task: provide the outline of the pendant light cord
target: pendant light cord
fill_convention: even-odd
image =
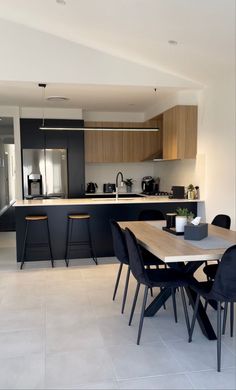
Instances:
[[[38,85],[41,89],[42,87],[42,94],[41,98],[42,102],[41,100],[42,106],[42,127],[45,127],[45,119],[44,108],[45,92],[46,84],[44,83],[39,83]]]

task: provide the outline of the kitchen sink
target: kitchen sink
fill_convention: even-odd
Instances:
[[[92,198],[89,200],[96,202],[98,201],[99,203],[99,201],[104,202],[110,202],[108,201],[113,202],[117,200],[113,197],[111,198]],[[121,200],[131,201],[135,199],[137,198],[131,197],[133,198],[129,197],[129,198],[122,197],[120,198],[119,196],[118,201]]]
[[[89,196],[87,194],[86,198],[91,198],[89,197],[96,199],[94,198],[99,199],[99,198],[114,199],[116,197],[115,194],[96,194]],[[120,195],[119,193],[119,198],[127,199],[130,198],[142,198],[143,196],[139,194],[125,193],[121,193]]]

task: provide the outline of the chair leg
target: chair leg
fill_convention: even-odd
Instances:
[[[22,269],[24,264],[25,256],[26,248],[26,244],[28,232],[28,223],[29,223],[27,220],[26,224],[26,228],[24,238],[22,253],[21,260],[21,264],[20,269]]]
[[[233,333],[234,321],[234,302],[231,302],[230,305],[230,336],[233,337]]]
[[[217,371],[220,372],[221,370],[221,303],[219,300],[217,303]]]
[[[192,340],[192,337],[195,324],[197,315],[198,309],[200,298],[200,294],[197,294],[196,301],[195,303],[193,316],[190,329],[189,342],[193,341]]]
[[[164,302],[163,307],[165,311],[166,309],[166,304]],[[161,292],[163,289],[163,287],[161,287],[160,290]],[[166,268],[166,267],[165,266],[165,268]]]
[[[136,289],[133,302],[131,311],[130,316],[130,317],[128,325],[130,326],[132,322],[134,311],[135,309],[138,296],[140,287],[140,283],[137,283]]]
[[[150,288],[150,292],[152,298],[153,296],[153,288]],[[148,270],[150,269],[150,265],[148,265],[146,266]],[[156,265],[156,269],[160,268],[158,267],[160,266]]]
[[[205,300],[205,304],[204,306],[205,312],[207,310],[208,302],[209,301]]]
[[[223,322],[222,331],[222,335],[226,334],[225,333],[226,327],[227,314],[228,310],[228,302],[225,302],[224,309]]]
[[[122,270],[123,266],[123,262],[122,264],[121,262],[119,268],[116,281],[113,295],[113,302],[115,299],[119,283]]]
[[[148,292],[149,287],[147,286],[145,286],[145,288],[142,307],[140,318],[139,328],[138,332],[137,343],[138,346],[140,344],[140,340],[142,331],[144,317],[145,307],[146,309],[146,304],[147,300]]]
[[[177,315],[177,309],[176,302],[175,289],[173,288],[171,288],[171,292],[173,304],[174,314],[176,324],[178,322]]]
[[[188,313],[186,300],[184,291],[183,287],[180,287],[181,294],[183,306],[185,317],[186,324],[188,333],[188,336],[190,336],[190,325]]]
[[[130,272],[130,266],[128,266],[126,278],[125,287],[123,296],[122,307],[121,312],[123,315],[125,306],[127,295],[129,282]]]
[[[46,221],[47,225],[48,239],[49,248],[51,260],[51,264],[53,268],[54,266],[54,262],[52,252],[51,241],[49,227],[48,218]]]

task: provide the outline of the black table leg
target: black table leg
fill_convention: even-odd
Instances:
[[[163,288],[157,296],[146,309],[145,312],[144,316],[146,317],[150,317],[154,316],[159,309],[163,306],[166,301],[171,295],[171,288]]]
[[[199,306],[197,316],[197,320],[202,331],[205,336],[210,340],[216,340],[216,335],[208,317],[204,308],[201,302],[199,302]],[[164,288],[145,310],[145,317],[153,317],[171,295],[171,289],[169,288]],[[192,290],[190,288],[186,288],[186,292],[188,296],[191,305],[194,309],[196,298],[196,293]]]
[[[202,304],[200,300],[199,304],[197,316],[197,320],[202,331],[205,336],[210,340],[216,340],[217,338],[213,328]],[[197,295],[191,288],[187,287],[185,289],[189,299],[191,306],[194,308]]]

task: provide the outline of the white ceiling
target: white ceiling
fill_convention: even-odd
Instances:
[[[36,107],[45,106],[43,107],[76,108],[81,107],[85,110],[90,111],[104,111],[104,107],[109,107],[107,111],[132,112],[143,112],[151,106],[155,105],[159,99],[165,97],[177,89],[160,88],[156,91],[150,87],[101,86],[93,85],[61,84],[50,84],[46,85],[45,91],[35,83],[9,82],[0,82],[0,105],[19,105],[19,101],[22,107]],[[58,102],[52,101],[48,101],[46,97],[53,96],[61,95],[71,100]]]
[[[59,5],[56,0],[0,0],[1,18],[78,43],[129,61],[165,71],[206,85],[212,77],[217,77],[221,73],[231,71],[234,65],[235,43],[235,0],[65,0],[67,5]],[[152,88],[116,86],[109,87],[89,85],[62,85],[59,80],[55,84],[46,86],[46,95],[65,95],[70,97],[70,101],[62,104],[63,107],[80,107],[87,110],[98,110],[123,111],[145,111],[148,106],[152,105],[157,97]],[[37,83],[16,83],[7,84],[0,82],[0,104],[39,105],[40,94],[37,88]],[[170,92],[157,86],[159,97]],[[178,40],[178,45],[172,46],[168,44],[168,40]],[[56,103],[47,103],[53,107]]]

